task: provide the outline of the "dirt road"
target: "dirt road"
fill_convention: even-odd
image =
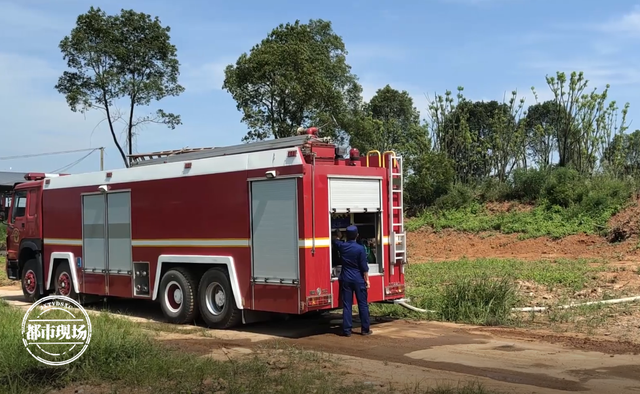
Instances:
[[[331,354],[334,358],[347,367],[352,379],[383,387],[411,385],[430,386],[445,382],[453,383],[478,380],[486,387],[509,393],[550,393],[573,392],[610,393],[640,393],[640,344],[614,342],[601,338],[557,335],[429,322],[378,321],[373,324],[374,336],[344,338],[336,335],[340,321],[338,315],[313,319],[294,319],[289,321],[254,325],[228,331],[209,330],[206,335],[186,332],[193,327],[185,326],[185,333],[164,333],[158,338],[173,347],[198,354],[213,356],[232,353],[240,355],[249,354],[264,346],[277,342]],[[122,302],[109,302],[108,308],[127,314],[127,318],[159,323],[162,319],[157,304]],[[15,288],[0,288],[0,297],[11,304],[24,308],[29,307],[21,299],[21,292]]]

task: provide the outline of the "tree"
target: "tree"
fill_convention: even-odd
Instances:
[[[410,159],[416,155],[428,151],[430,145],[426,129],[420,123],[420,114],[414,106],[413,100],[408,92],[396,90],[387,85],[383,88],[378,90],[369,103],[365,104],[363,112],[363,120],[358,126],[353,128],[350,134],[350,145],[357,148],[363,152],[374,149],[383,152],[392,150],[406,158]]]
[[[163,27],[158,17],[123,9],[118,15],[108,15],[99,8],[91,7],[87,13],[79,16],[71,34],[61,40],[59,47],[71,71],[65,71],[54,88],[64,95],[71,111],[84,113],[92,108],[104,111],[114,142],[126,166],[130,166],[113,127],[117,121],[125,122],[128,150],[132,155],[132,143],[136,127],[151,123],[164,124],[173,129],[181,123],[180,116],[158,109],[156,113],[134,118],[134,111],[137,106],[148,106],[152,100],[158,101],[168,96],[177,96],[185,90],[178,82],[179,66],[176,47],[170,43],[170,27]],[[125,98],[129,114],[122,115],[116,106],[115,101]]]
[[[436,95],[434,100],[429,104],[430,127],[436,150],[447,154],[454,164],[457,182],[466,183],[479,180],[495,174],[500,181],[504,181],[516,165],[521,164],[526,165],[524,136],[519,119],[523,109],[524,101],[517,98],[517,92],[512,92],[511,98],[506,102],[491,101],[487,102],[478,101],[474,102],[463,97],[463,87],[458,87],[457,100],[453,98],[451,91],[446,91],[444,95]]]
[[[528,107],[524,122],[524,127],[527,140],[527,148],[531,157],[538,167],[544,169],[548,168],[552,162],[552,155],[555,151],[557,147],[556,141],[557,129],[561,117],[563,108],[554,100],[549,100],[542,103],[537,103]]]
[[[243,116],[242,120],[250,128],[243,140],[247,141],[289,137],[295,134],[298,126],[325,126],[324,131],[336,137],[339,129],[347,128],[354,114],[362,104],[361,94],[362,90],[346,61],[347,52],[341,37],[334,33],[330,22],[319,19],[303,24],[297,21],[293,24],[280,25],[258,44],[252,48],[249,54],[243,53],[234,64],[226,67],[223,88],[231,94]]]
[[[565,72],[557,72],[555,76],[546,76],[547,82],[554,96],[555,103],[562,108],[556,128],[556,141],[558,149],[560,166],[570,166],[584,174],[589,173],[595,169],[596,164],[614,135],[624,133],[628,128],[625,121],[629,105],[627,102],[621,111],[622,117],[619,125],[617,121],[618,106],[614,100],[605,105],[608,95],[609,84],[601,93],[597,93],[595,88],[589,93],[585,92],[589,82],[584,77],[583,73],[572,72],[568,80]]]

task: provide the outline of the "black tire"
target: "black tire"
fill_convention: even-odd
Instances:
[[[25,264],[22,269],[21,285],[24,297],[26,301],[32,303],[36,301],[41,298],[38,286],[38,282],[41,278],[42,274],[39,268],[38,263],[36,259],[29,259]]]
[[[225,271],[219,268],[211,268],[202,277],[199,285],[198,298],[200,310],[200,314],[205,323],[209,328],[226,329],[234,327],[240,324],[242,320],[242,313],[237,307],[228,276]]]
[[[196,289],[197,284],[188,270],[181,268],[174,268],[164,274],[160,283],[158,295],[163,313],[169,323],[176,324],[183,324],[192,323],[197,317],[198,313]],[[179,289],[182,292],[176,299],[175,291]]]
[[[54,295],[60,295],[65,296],[78,301],[78,295],[73,285],[73,281],[69,264],[68,262],[61,262],[57,267],[53,278],[54,284]]]

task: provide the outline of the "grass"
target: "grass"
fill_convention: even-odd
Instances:
[[[0,256],[0,287],[5,286],[9,286],[15,284],[16,282],[7,278],[6,273],[5,267],[6,259],[4,256]]]
[[[4,250],[6,247],[6,231],[7,229],[6,224],[2,223],[0,223],[0,250]]]
[[[83,386],[96,387],[115,393],[131,392],[134,387],[136,392],[161,393],[195,393],[214,392],[237,393],[312,393],[326,394],[342,392],[359,393],[375,393],[375,388],[361,384],[345,383],[341,376],[332,371],[329,358],[318,354],[289,348],[274,350],[268,356],[258,353],[238,360],[218,361],[190,353],[188,349],[172,350],[155,341],[152,333],[143,329],[134,322],[104,314],[91,316],[93,333],[89,347],[80,359],[66,366],[52,367],[40,363],[27,352],[22,343],[20,330],[24,311],[10,306],[0,300],[0,341],[3,347],[0,357],[0,392],[10,394],[35,393],[55,389]],[[399,393],[451,393],[478,394],[490,392],[475,384],[467,384],[457,387],[443,387],[420,389],[416,387],[395,391]]]
[[[533,282],[559,294],[572,294],[593,282],[596,273],[606,270],[605,265],[593,265],[591,260],[522,261],[511,259],[480,259],[474,260],[464,259],[455,261],[407,265],[406,273],[407,287],[407,295],[417,307],[433,311],[428,314],[422,314],[391,305],[372,305],[372,313],[396,317],[428,319],[483,325],[509,325],[519,323],[519,317],[511,312],[512,308],[522,306],[526,301],[518,289],[516,280]]]
[[[437,231],[445,228],[474,233],[485,231],[495,231],[506,234],[519,233],[521,239],[548,236],[554,239],[558,239],[570,235],[581,233],[602,235],[607,231],[606,223],[614,212],[608,210],[602,211],[597,214],[590,214],[578,212],[574,210],[557,206],[537,206],[530,210],[493,213],[487,210],[482,204],[473,203],[462,208],[441,210],[427,210],[420,215],[407,221],[407,230],[412,232],[427,225]]]

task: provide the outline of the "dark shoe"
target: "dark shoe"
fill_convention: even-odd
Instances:
[[[372,335],[372,330],[368,330],[370,331],[368,331],[360,333],[364,336],[367,336]]]
[[[340,335],[346,337],[350,337],[352,335],[349,331],[349,333],[347,333],[344,332]]]

